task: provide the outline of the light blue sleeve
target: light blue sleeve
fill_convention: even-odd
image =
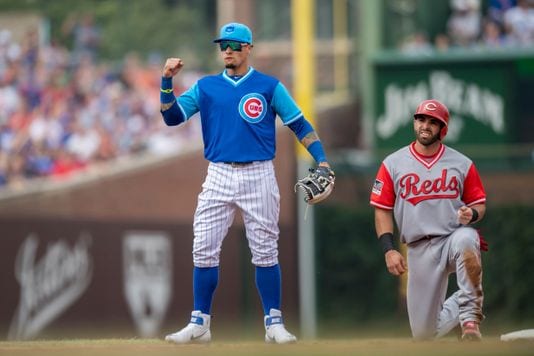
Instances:
[[[186,120],[196,113],[200,110],[199,105],[199,96],[198,83],[195,83],[187,90],[180,95],[177,99],[178,105],[184,116]]]
[[[279,82],[275,88],[271,104],[275,111],[281,119],[284,125],[288,125],[302,117],[302,113],[300,109],[283,84]]]

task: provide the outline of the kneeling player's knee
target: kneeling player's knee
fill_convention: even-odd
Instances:
[[[454,242],[457,251],[460,252],[474,250],[472,251],[478,250],[479,246],[479,240],[477,232],[473,229],[464,229],[461,234],[458,234]]]

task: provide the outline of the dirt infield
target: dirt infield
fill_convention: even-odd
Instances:
[[[230,355],[234,356],[243,355],[335,355],[434,355],[533,355],[534,342],[501,342],[497,337],[484,339],[481,343],[461,343],[452,338],[448,338],[431,342],[417,342],[404,338],[374,339],[358,339],[336,340],[329,339],[309,341],[300,341],[296,344],[288,345],[268,345],[262,342],[214,342],[208,345],[172,345],[156,339],[129,339],[73,340],[49,341],[9,342],[0,342],[0,355],[37,355],[42,356],[53,355],[57,356],[120,355],[148,355],[152,356],[183,355]]]

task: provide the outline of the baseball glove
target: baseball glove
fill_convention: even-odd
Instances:
[[[327,167],[323,166],[319,166],[315,169],[311,168],[309,170],[310,173],[302,179],[298,180],[294,187],[295,192],[297,191],[297,187],[301,189],[305,194],[305,202],[309,204],[316,204],[327,198],[331,193],[334,187],[335,175],[334,171]]]

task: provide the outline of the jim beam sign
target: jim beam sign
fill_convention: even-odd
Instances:
[[[165,233],[152,231],[148,232],[137,231],[126,233],[123,239],[123,255],[124,289],[126,299],[139,334],[144,337],[152,337],[157,335],[171,300],[172,294],[172,259],[171,240]]]
[[[42,256],[38,258],[39,237],[35,234],[31,234],[22,242],[17,255],[15,265],[15,276],[20,286],[20,299],[9,329],[8,339],[30,339],[36,337],[44,328],[61,315],[82,296],[91,282],[92,276],[93,262],[90,252],[92,237],[87,233],[82,232],[74,244],[62,239],[48,243]]]
[[[480,139],[492,142],[505,138],[506,132],[506,101],[503,95],[493,90],[481,83],[455,77],[450,72],[443,70],[436,70],[428,72],[428,78],[414,82],[398,82],[394,80],[385,84],[383,88],[383,111],[377,118],[375,124],[375,131],[379,143],[392,142],[397,138],[404,144],[407,138],[413,138],[411,118],[415,109],[421,101],[432,98],[442,101],[448,108],[451,114],[448,132],[446,139],[449,143],[461,141],[461,135],[468,119],[477,125],[477,132],[467,132],[472,135],[477,133]],[[406,133],[406,137],[399,138],[399,131]]]

